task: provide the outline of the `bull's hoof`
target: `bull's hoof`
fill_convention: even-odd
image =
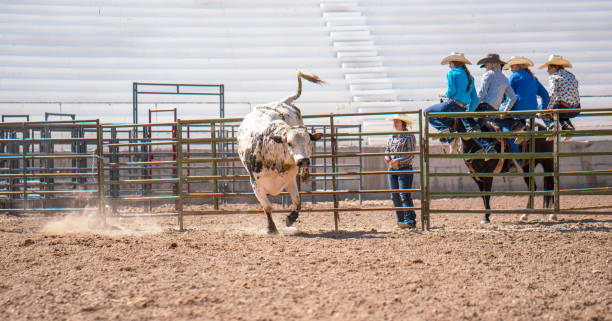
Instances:
[[[275,228],[268,228],[267,234],[268,233],[270,235],[278,234],[278,230],[274,227]]]
[[[490,219],[488,217],[484,217],[480,222],[482,224],[488,224],[490,223]]]
[[[298,215],[298,213],[296,212],[291,212],[290,215],[287,216],[285,220],[286,226],[288,227],[292,226],[295,221],[297,221]]]

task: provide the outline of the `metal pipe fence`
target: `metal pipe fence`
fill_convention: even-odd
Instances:
[[[67,213],[97,210],[101,215],[136,216],[175,216],[180,229],[184,227],[184,215],[259,213],[255,210],[236,210],[231,204],[245,201],[256,202],[249,183],[249,178],[237,155],[236,136],[241,117],[141,124],[100,124],[96,121],[21,122],[0,124],[0,181],[3,187],[0,191],[0,213]],[[415,151],[392,154],[415,155],[414,170],[394,171],[364,168],[363,163],[370,159],[381,160],[387,153],[363,149],[364,140],[398,134],[389,126],[390,131],[363,131],[363,119],[382,118],[397,112],[329,114],[303,116],[309,130],[323,131],[323,139],[316,143],[312,157],[311,184],[301,184],[301,199],[310,198],[311,206],[304,206],[302,212],[328,212],[333,214],[334,228],[338,229],[340,214],[345,212],[409,210],[421,211],[421,229],[430,229],[430,214],[453,213],[493,213],[612,214],[612,205],[583,208],[562,208],[559,203],[562,195],[611,195],[612,187],[562,188],[561,177],[612,175],[612,168],[563,172],[563,160],[578,157],[612,156],[612,151],[567,152],[560,149],[560,139],[567,137],[612,136],[612,129],[598,129],[566,131],[559,129],[558,114],[574,110],[545,111],[554,118],[557,127],[551,132],[535,130],[535,117],[530,118],[532,130],[525,132],[429,133],[430,117],[500,117],[500,112],[424,114],[420,111],[404,112],[417,120],[413,129],[402,133],[416,135],[419,146]],[[431,152],[431,140],[442,137],[526,138],[531,141],[531,150],[520,153],[486,154],[444,154]],[[534,178],[526,190],[474,192],[461,191],[445,192],[433,190],[432,179],[456,179],[460,177],[532,177],[554,177],[553,189],[536,191]],[[460,173],[440,172],[430,165],[433,159],[524,159],[529,162],[529,170],[523,173]],[[529,197],[530,208],[487,210],[471,209],[459,210],[432,206],[432,199],[444,197],[496,196],[520,195]],[[357,207],[343,202],[371,194],[388,194],[393,192],[409,192],[420,196],[420,206],[408,207],[369,206]],[[402,190],[368,188],[362,182],[377,176],[384,176],[401,173],[418,175],[419,186]],[[550,152],[536,152],[534,140],[552,136],[554,149]],[[553,209],[533,208],[536,196],[553,196],[555,205]],[[549,172],[535,172],[536,159],[554,159],[554,169]],[[612,116],[611,109],[581,110],[581,117]],[[56,206],[58,199],[70,200],[81,199],[87,201],[77,206]],[[538,112],[509,112],[509,116],[526,115],[533,116]],[[331,205],[313,206],[317,200],[331,201]],[[287,192],[272,200],[284,204]],[[201,204],[212,205],[213,210],[202,210]],[[276,212],[290,212],[279,208]]]
[[[14,122],[0,123],[0,204],[0,213],[14,214],[43,213],[47,214],[97,212],[99,203],[97,138],[98,120],[70,120],[68,121],[34,122]]]
[[[612,171],[607,170],[563,172],[560,168],[562,158],[593,156],[608,156],[612,155],[609,150],[592,152],[560,152],[560,138],[568,139],[572,137],[587,136],[612,136],[612,129],[566,130],[562,130],[560,124],[560,115],[579,112],[581,117],[593,117],[612,116],[612,109],[608,108],[598,109],[572,109],[537,111],[487,112],[429,113],[424,114],[425,121],[423,146],[424,150],[426,197],[427,203],[431,205],[431,199],[435,197],[499,196],[524,195],[529,197],[528,208],[508,209],[503,210],[471,209],[460,210],[441,207],[433,208],[429,205],[426,210],[425,223],[428,229],[430,224],[429,213],[480,213],[503,214],[531,213],[548,214],[612,214],[612,211],[592,211],[612,208],[612,204],[593,207],[580,211],[575,208],[567,209],[561,208],[560,195],[612,195],[612,187],[574,188],[561,188],[560,177],[567,176],[585,176],[610,175]],[[528,139],[530,148],[528,152],[516,153],[475,154],[473,153],[439,154],[429,153],[430,140],[442,137],[459,138],[485,138],[512,139],[520,137]],[[496,118],[521,116],[529,118],[530,130],[522,132],[515,132],[441,133],[430,133],[428,128],[430,117],[443,117],[451,119],[482,117]],[[438,192],[430,190],[431,178],[435,177],[456,178],[464,176],[476,178],[493,177],[529,177],[529,191],[511,191],[497,192],[491,191],[469,192]],[[522,173],[432,173],[430,167],[431,159],[445,159],[521,159],[529,161],[529,170]],[[534,209],[534,196],[553,196],[553,209]],[[553,190],[535,191],[535,177],[553,177]],[[537,173],[535,167],[535,159],[553,159],[553,172]],[[535,152],[536,138],[552,138],[553,150],[549,152]],[[535,118],[548,117],[553,118],[554,126],[553,131],[538,131]]]

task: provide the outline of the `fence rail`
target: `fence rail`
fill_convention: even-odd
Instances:
[[[425,114],[420,111],[405,112],[416,120],[416,128],[401,133],[418,135],[419,149],[411,152],[393,153],[416,156],[418,166],[411,170],[397,171],[363,169],[363,159],[380,158],[390,153],[363,150],[363,140],[399,133],[394,131],[364,131],[360,124],[364,117],[384,117],[397,112],[326,114],[304,116],[310,130],[323,131],[323,139],[314,145],[311,169],[311,183],[301,185],[301,198],[310,197],[312,206],[304,206],[303,212],[333,212],[334,226],[338,230],[339,214],[343,212],[409,210],[421,211],[421,229],[430,229],[430,214],[465,213],[490,213],[495,214],[528,213],[585,214],[584,210],[559,207],[561,195],[611,195],[612,187],[561,188],[560,177],[612,175],[612,169],[560,171],[560,163],[566,158],[610,156],[610,151],[561,152],[559,147],[561,138],[581,136],[587,137],[612,135],[612,129],[564,131],[558,128],[559,111],[547,111],[554,119],[557,127],[551,132],[534,130],[536,112],[512,112],[505,114],[496,112]],[[97,211],[102,215],[133,215],[176,216],[180,230],[184,228],[183,217],[189,215],[233,214],[261,212],[254,210],[237,210],[225,205],[238,198],[253,198],[248,176],[237,156],[236,135],[240,118],[180,120],[174,122],[135,124],[99,124],[98,120],[0,123],[0,180],[7,187],[0,191],[0,200],[4,201],[0,213],[63,213]],[[497,117],[501,115],[530,117],[531,132],[495,132],[442,134],[429,132],[429,118],[434,117]],[[536,191],[534,178],[526,190],[469,192],[464,191],[444,192],[432,190],[432,179],[451,179],[460,177],[483,178],[506,177],[553,177],[553,189]],[[531,143],[531,150],[521,153],[485,154],[444,154],[431,152],[431,141],[440,137],[465,138],[527,138]],[[521,159],[529,161],[529,169],[523,173],[454,173],[433,171],[431,163],[433,159],[493,159],[498,160]],[[473,209],[459,210],[432,206],[432,199],[439,197],[494,196],[501,195],[528,195],[530,207],[519,209],[488,210]],[[342,198],[372,194],[385,194],[402,191],[420,195],[420,205],[408,208],[386,207],[353,207],[340,205]],[[418,175],[419,187],[401,190],[363,188],[363,177],[385,176],[391,172]],[[535,152],[535,139],[552,137],[554,149],[550,152]],[[533,208],[535,196],[553,196],[554,209]],[[553,171],[535,172],[535,162],[539,159],[554,159]],[[612,116],[611,109],[582,110],[581,117]],[[155,204],[175,203],[171,213],[152,212]],[[328,196],[334,206],[321,207],[314,206],[315,201]],[[67,202],[61,207],[52,199],[86,199],[81,203]],[[136,204],[142,212],[122,211],[124,204]],[[191,205],[212,203],[213,210],[196,210]],[[605,210],[612,207],[607,205],[587,209]],[[598,211],[593,214],[612,214],[608,211]],[[284,204],[287,193],[279,195]]]

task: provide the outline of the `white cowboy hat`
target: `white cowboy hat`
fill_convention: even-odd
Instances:
[[[405,114],[396,114],[386,120],[400,120],[406,123],[406,127],[412,127],[414,123],[414,120],[409,116]]]
[[[449,55],[442,59],[441,64],[443,65],[447,64],[452,61],[462,62],[466,64],[471,64],[471,62],[466,58],[465,57],[463,53],[455,52],[453,52]]]
[[[549,58],[547,62],[539,67],[538,68],[538,69],[542,69],[548,66],[549,65],[557,65],[565,67],[572,68],[573,67],[571,63],[560,55],[554,54],[552,54]]]
[[[508,70],[512,65],[517,65],[524,64],[528,66],[534,66],[534,63],[529,59],[525,57],[521,56],[513,56],[508,60],[506,64],[503,68],[504,70]]]

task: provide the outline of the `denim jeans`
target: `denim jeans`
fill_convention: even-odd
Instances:
[[[424,110],[425,113],[430,112],[434,113],[447,112],[466,112],[466,110],[457,104],[453,101],[449,100],[449,101],[444,102],[433,105]],[[430,117],[429,120],[430,124],[439,131],[451,128],[452,122],[452,118],[440,117]],[[480,127],[476,121],[472,118],[460,118],[467,132],[475,131],[476,130],[480,130]],[[485,150],[490,149],[491,143],[488,139],[482,138],[478,138],[474,140]]]
[[[397,189],[411,189],[413,181],[413,174],[388,174],[389,187],[394,190]],[[414,207],[410,192],[395,192],[391,194],[391,198],[395,207]],[[396,210],[397,222],[406,222],[409,220],[416,221],[416,213],[412,210]],[[408,170],[412,170],[412,167],[405,167],[397,170],[403,171]],[[391,171],[396,171],[393,169],[388,169]]]
[[[560,123],[564,121],[569,121],[570,118],[573,118],[579,115],[579,111],[574,113],[559,113],[559,121]],[[554,121],[553,119],[548,117],[544,117],[543,120],[546,126],[546,127],[550,127],[553,123]],[[553,105],[553,109],[569,109],[559,103],[556,103]],[[577,108],[577,109],[581,108],[580,103]]]
[[[505,118],[503,119],[498,119],[494,122],[501,128],[502,132],[513,132],[514,127],[516,122],[520,122],[524,121],[523,119]],[[517,146],[514,142],[515,138],[508,138],[506,139],[509,145],[512,152],[513,153],[519,153],[519,151],[518,144]]]

